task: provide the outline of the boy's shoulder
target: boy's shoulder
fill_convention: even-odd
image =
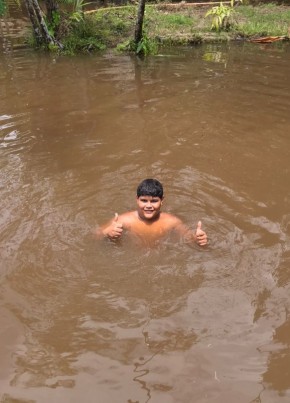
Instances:
[[[119,215],[119,221],[120,221],[124,224],[128,223],[128,224],[138,220],[138,215],[137,211],[129,211]]]
[[[176,216],[172,214],[164,212],[162,212],[161,211],[160,216],[161,221],[165,223],[170,226],[174,227],[179,225],[182,224],[181,218],[180,220],[177,216]]]

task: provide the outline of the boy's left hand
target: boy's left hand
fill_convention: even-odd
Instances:
[[[207,243],[207,236],[205,232],[201,229],[202,224],[200,220],[197,225],[197,228],[195,233],[196,239],[196,243],[200,246],[205,246]]]

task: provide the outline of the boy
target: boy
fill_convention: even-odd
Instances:
[[[180,219],[173,215],[167,213],[161,212],[161,207],[164,199],[162,183],[155,179],[145,179],[139,185],[137,189],[137,210],[125,213],[119,216],[116,212],[114,218],[108,223],[102,226],[97,232],[97,238],[107,238],[111,240],[118,240],[122,235],[125,229],[136,238],[141,240],[143,244],[150,245],[154,243],[172,232],[176,232],[185,242],[194,243],[203,246],[207,244],[207,235],[201,228],[201,221],[198,222],[196,232],[189,229]]]

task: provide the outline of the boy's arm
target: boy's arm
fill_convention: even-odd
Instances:
[[[119,221],[119,217],[117,213],[115,213],[115,217],[108,223],[97,229],[95,234],[96,234],[97,239],[107,238],[111,240],[116,240],[120,238],[122,234],[123,230],[123,226],[122,222]]]
[[[176,228],[179,233],[183,238],[185,242],[194,242],[198,244],[200,246],[205,246],[207,243],[207,236],[205,232],[201,228],[202,224],[200,220],[197,225],[197,227],[195,231],[194,231],[189,228],[184,224],[181,221],[179,224]]]

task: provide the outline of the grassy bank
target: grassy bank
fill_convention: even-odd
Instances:
[[[271,4],[259,6],[240,5],[234,8],[225,26],[218,30],[212,29],[213,15],[205,16],[211,6],[194,6],[182,3],[177,5],[159,3],[158,5],[146,5],[144,28],[144,39],[143,48],[150,53],[156,53],[160,47],[171,45],[184,45],[212,41],[226,41],[238,39],[248,39],[253,37],[274,36],[282,36],[288,39],[290,26],[290,7]],[[117,48],[121,50],[130,50],[134,33],[137,10],[137,6],[131,6],[104,8],[85,14],[83,20],[73,25],[69,31],[61,38],[66,52],[72,53],[110,48]]]

